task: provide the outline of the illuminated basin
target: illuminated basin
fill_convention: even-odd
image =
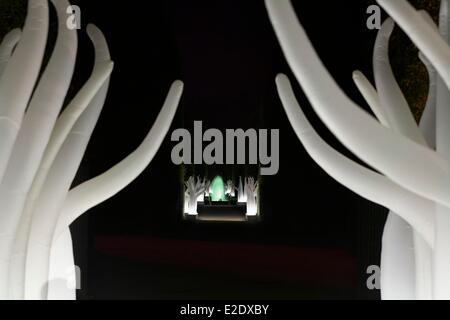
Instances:
[[[197,177],[191,176],[185,184],[184,211],[183,219],[194,221],[229,222],[238,222],[259,221],[259,216],[257,209],[257,195],[255,191],[257,184],[254,179],[250,177],[246,177],[243,184],[240,176],[237,188],[234,181],[230,179],[225,183],[223,178],[219,174],[210,181],[205,177]]]
[[[246,204],[220,204],[216,203],[211,205],[201,204],[198,205],[198,211],[197,220],[204,221],[216,221],[233,222],[231,221],[239,222],[248,221],[246,213],[247,209]]]

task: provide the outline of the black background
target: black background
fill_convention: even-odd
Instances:
[[[261,205],[262,221],[257,225],[215,224],[193,224],[181,221],[180,170],[170,162],[170,152],[173,145],[168,138],[146,171],[132,184],[117,196],[94,209],[72,227],[78,262],[83,272],[83,289],[79,293],[80,298],[338,298],[378,298],[378,292],[367,290],[365,269],[372,264],[379,264],[381,233],[385,210],[363,200],[327,176],[307,155],[292,130],[277,96],[274,79],[278,72],[290,73],[269,22],[263,1],[160,1],[124,3],[98,0],[73,2],[82,9],[82,24],[93,22],[102,29],[109,43],[115,66],[108,99],[86,155],[79,177],[90,177],[101,173],[122,159],[140,143],[158,113],[171,82],[178,78],[185,82],[185,90],[172,130],[182,126],[191,128],[194,120],[202,120],[205,128],[280,128],[280,169],[278,175],[263,178]],[[366,29],[366,9],[369,3],[362,1],[345,7],[335,1],[293,1],[300,19],[324,62],[343,89],[360,104],[364,105],[352,82],[351,72],[357,68],[370,76],[372,49],[376,31]],[[246,268],[242,252],[261,252],[244,245],[254,245],[258,248],[277,244],[261,257],[261,269],[274,268],[271,273],[288,275],[269,277],[256,271],[236,272],[236,265]],[[81,31],[79,66],[75,80],[81,84],[90,72],[93,50]],[[297,86],[297,95],[314,125],[328,142],[346,153],[317,119]],[[109,249],[123,246],[127,238],[137,236],[142,245],[133,256],[110,253]],[[312,268],[298,269],[309,274],[292,277],[289,265],[324,265],[331,275],[325,278]],[[155,241],[163,252],[177,246],[182,248],[179,261],[159,256],[153,245]],[[341,282],[340,265],[350,262],[355,264],[355,273]],[[273,260],[283,247],[295,248],[283,262],[274,266]],[[212,260],[219,259],[226,254],[225,265],[219,268]],[[318,255],[302,256],[301,251],[316,251]],[[343,253],[343,259],[333,256],[336,251]],[[192,258],[198,261],[193,265],[184,263]],[[209,253],[206,257],[201,253],[204,246]]]
[[[147,170],[135,181],[118,195],[88,212],[72,226],[77,265],[82,269],[82,289],[77,293],[80,299],[128,298],[187,299],[205,298],[248,299],[268,298],[273,299],[313,298],[378,299],[379,292],[366,289],[366,267],[379,263],[382,228],[387,210],[362,199],[327,176],[309,157],[294,134],[278,98],[274,80],[277,73],[282,72],[294,79],[286,63],[261,0],[191,1],[175,0],[153,1],[134,1],[80,0],[71,2],[80,6],[82,12],[78,61],[70,98],[89,76],[93,61],[93,49],[84,31],[87,23],[94,23],[105,33],[115,65],[108,98],[78,174],[76,184],[103,172],[124,158],[139,145],[157,116],[172,81],[180,78],[185,84],[184,94],[170,132],[180,127],[191,128],[194,120],[202,120],[205,128],[280,128],[280,170],[276,176],[263,177],[261,207],[262,221],[256,224],[194,224],[181,220],[180,168],[172,164],[170,154],[173,144],[168,136]],[[366,29],[366,9],[373,1],[298,1],[293,1],[297,14],[326,66],[347,94],[363,107],[368,109],[351,81],[352,70],[359,69],[372,79],[371,60],[376,31]],[[325,140],[340,151],[351,156],[332,136],[313,113],[299,86],[293,81],[298,99],[312,123]],[[258,270],[245,270],[253,258],[258,260]],[[282,252],[287,252],[282,261],[278,260]]]

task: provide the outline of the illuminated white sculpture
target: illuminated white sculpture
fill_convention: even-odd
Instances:
[[[246,195],[242,181],[242,179],[243,178],[239,177],[239,183],[237,191],[238,189],[238,202],[241,203],[246,203],[247,201]],[[245,181],[245,178],[244,179]]]
[[[232,180],[228,180],[226,184],[226,189],[225,194],[231,197],[235,197],[236,186],[235,188],[234,183]]]
[[[448,0],[442,0],[440,23],[441,36],[426,14],[417,11],[405,0],[378,0],[378,2],[409,36],[418,47],[430,73],[430,92],[426,109],[419,128],[414,121],[407,104],[392,74],[387,53],[388,40],[393,27],[391,19],[386,21],[378,36],[374,56],[374,70],[378,93],[361,73],[356,72],[353,78],[380,122],[376,120],[347,97],[335,82],[318,57],[298,19],[289,0],[265,0],[269,16],[288,62],[315,111],[335,136],[351,151],[379,173],[360,165],[339,153],[324,142],[311,126],[298,105],[288,79],[283,75],[277,76],[277,84],[280,96],[289,119],[300,140],[313,159],[332,177],[358,194],[391,210],[384,230],[381,271],[382,299],[450,299],[450,252],[447,247],[450,242],[450,148],[448,143],[450,136],[450,107],[449,103],[450,69],[449,25]]]
[[[49,24],[49,9],[47,0],[30,0],[28,4],[28,15],[22,32],[15,30],[5,37],[0,47],[0,299],[20,299],[75,298],[75,289],[54,285],[61,276],[67,275],[67,270],[74,267],[73,252],[69,227],[72,222],[89,209],[113,196],[130,183],[146,168],[159,148],[173,120],[182,92],[183,84],[179,81],[174,82],[162,109],[148,135],[139,147],[121,162],[103,174],[70,190],[74,178],[105,101],[109,85],[109,79],[113,66],[107,44],[100,30],[92,25],[88,25],[87,31],[95,49],[96,59],[92,75],[75,97],[58,117],[69,87],[74,69],[77,49],[77,31],[66,28],[66,11],[70,4],[67,0],[52,0],[58,15],[58,37],[51,57],[36,86],[41,69]]]
[[[205,192],[209,187],[209,182],[204,179],[202,180],[198,176],[196,180],[196,178],[192,176],[185,182],[185,212],[191,215],[197,215],[197,203],[203,199]]]
[[[245,188],[244,186],[245,197],[247,200],[247,216],[256,216],[258,212],[257,201],[258,184],[253,177],[249,177],[245,179]]]

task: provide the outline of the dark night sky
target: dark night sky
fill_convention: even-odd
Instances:
[[[94,209],[73,228],[74,236],[80,238],[78,250],[80,264],[88,274],[82,297],[182,297],[272,297],[367,298],[376,297],[378,293],[365,290],[364,271],[369,264],[377,264],[384,210],[361,199],[328,177],[307,155],[291,129],[277,96],[274,81],[275,75],[280,72],[290,73],[268,20],[263,1],[189,1],[174,0],[130,5],[108,1],[79,1],[83,23],[94,22],[103,30],[109,42],[115,66],[108,100],[88,150],[80,175],[84,177],[95,176],[122,159],[137,146],[156,117],[171,82],[178,78],[185,82],[185,90],[172,130],[181,126],[191,128],[194,120],[203,120],[205,128],[280,128],[280,173],[262,180],[262,221],[257,225],[197,224],[182,222],[180,212],[180,169],[170,163],[170,152],[173,145],[168,138],[148,169],[128,188],[112,199]],[[348,94],[364,106],[351,80],[351,72],[358,68],[371,76],[371,55],[375,32],[365,28],[367,2],[343,7],[336,2],[296,1],[295,6],[300,18],[327,67]],[[240,273],[235,268],[240,265],[245,269],[244,251],[261,261],[259,268],[287,275],[273,278],[263,272],[259,277]],[[81,36],[80,73],[75,79],[82,82],[91,68],[92,50],[88,41]],[[314,115],[297,85],[297,96],[321,134],[333,145],[345,152]],[[117,247],[135,236],[143,236],[141,241],[150,243],[136,249],[137,253],[130,255],[129,249],[117,252]],[[166,253],[158,253],[151,244],[158,242],[166,251],[174,251],[169,242],[174,240],[181,249],[179,259],[170,259]],[[291,266],[328,265],[330,270],[321,273],[299,267],[297,276],[287,269]],[[286,262],[271,266],[277,252],[290,248],[294,250],[286,254]],[[354,264],[355,272],[337,285],[334,280],[350,269],[341,266]],[[303,257],[302,250],[310,250],[319,255]],[[194,256],[197,262],[192,265],[187,257]]]
[[[171,82],[176,79],[184,80],[185,91],[171,132],[181,126],[192,127],[194,120],[203,120],[205,128],[280,128],[280,169],[278,175],[264,178],[262,188],[262,221],[257,224],[194,224],[181,221],[180,170],[170,162],[170,153],[173,143],[167,138],[148,169],[127,188],[115,197],[93,209],[72,227],[78,264],[85,270],[79,298],[260,298],[378,298],[378,293],[365,290],[365,267],[378,263],[382,228],[385,210],[360,198],[328,177],[308,156],[292,130],[277,96],[274,79],[280,71],[292,76],[273,32],[262,0],[193,1],[177,0],[127,2],[100,0],[71,1],[81,7],[83,28],[80,33],[79,57],[73,86],[78,89],[88,77],[92,66],[93,51],[84,31],[86,23],[95,23],[105,33],[115,65],[108,99],[82,165],[77,182],[102,173],[134,150],[145,136],[161,107]],[[373,1],[352,1],[351,6],[338,1],[298,1],[293,1],[299,18],[328,69],[349,96],[366,108],[352,81],[351,72],[358,68],[371,77],[371,55],[376,32],[366,29],[366,8]],[[295,84],[296,94],[307,115],[322,136],[335,147],[348,154],[329,133],[313,113],[300,88]],[[251,255],[261,271],[241,272],[251,265],[245,254]],[[321,266],[327,270],[318,272],[314,266]]]

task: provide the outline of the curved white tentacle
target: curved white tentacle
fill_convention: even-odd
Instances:
[[[46,0],[34,0],[28,2],[28,14],[22,34],[21,39],[9,60],[0,80],[0,182],[2,181],[17,135],[19,131],[24,113],[27,106],[39,73],[44,53],[47,38],[48,24],[48,5]],[[0,236],[0,299],[5,299],[7,295],[8,272],[9,266],[9,253],[8,248],[11,237],[1,231]]]
[[[377,118],[383,126],[390,127],[388,117],[381,105],[380,99],[376,90],[364,74],[360,71],[354,71],[352,75],[353,80],[356,86],[363,97]]]
[[[49,259],[52,239],[60,211],[80,163],[105,101],[110,81],[106,81],[87,109],[78,120],[67,137],[51,167],[36,203],[33,213],[28,246],[26,265],[26,278],[25,299],[45,299],[47,295],[47,289],[46,285],[49,273]],[[95,47],[97,63],[109,61],[110,57],[107,44],[101,31],[91,24],[88,28],[88,33]]]
[[[433,299],[433,269],[432,265],[433,255],[433,250],[420,236],[416,235],[414,239],[416,255],[416,289],[417,299],[422,300],[428,300]],[[436,114],[437,92],[437,74],[433,66],[423,54],[419,52],[419,57],[426,67],[428,72],[429,80],[429,90],[426,104],[420,122],[419,126],[427,143],[432,149],[436,149]],[[429,23],[437,28],[430,16],[424,13],[424,16],[428,18]],[[432,213],[435,217],[436,213],[436,209],[435,208]]]
[[[381,287],[381,296],[383,300],[412,300],[416,299],[415,277],[414,244],[413,233],[409,224],[404,221],[401,217],[396,214],[390,213],[386,222],[382,239],[381,264],[381,277],[380,281]]]
[[[171,87],[165,102],[153,126],[145,139],[139,147],[125,159],[101,175],[84,183],[70,191],[64,205],[55,234],[56,238],[75,220],[82,214],[91,208],[115,195],[140,175],[149,164],[158,150],[170,127],[182,94],[183,86],[182,81],[175,81]]]
[[[381,258],[382,282],[381,295],[383,300],[397,300],[417,298],[422,299],[429,298],[431,279],[428,278],[431,269],[427,268],[431,266],[425,263],[431,263],[431,256],[423,256],[424,252],[431,253],[431,247],[423,239],[421,235],[411,228],[410,224],[403,219],[394,212],[390,211],[386,221],[383,236],[383,244]],[[354,79],[359,89],[365,97],[374,112],[381,123],[387,127],[390,127],[385,111],[379,103],[378,94],[369,81],[365,78],[363,74],[358,73]],[[431,217],[431,226],[432,224],[433,212],[427,212]],[[416,245],[416,250],[412,250],[412,245]],[[397,239],[401,236],[403,242]],[[397,279],[392,283],[390,279]],[[401,252],[401,255],[397,255],[396,252]],[[413,238],[413,244],[410,243]]]
[[[432,249],[428,242],[409,225],[404,219],[393,217],[390,215],[398,215],[394,212],[390,211],[384,230],[386,231],[383,235],[383,252],[381,258],[383,285],[381,289],[381,295],[384,300],[394,300],[409,299],[413,296],[418,299],[423,300],[431,299],[431,255]],[[376,109],[378,113],[381,114],[378,118],[382,118],[384,114],[384,110],[377,104],[378,94],[363,74],[358,74],[358,78],[355,83],[359,80],[360,91],[366,90],[372,95],[365,100],[371,99],[376,102],[368,103],[376,106],[371,109]],[[430,217],[430,224],[433,225],[434,212],[429,210],[426,214]],[[408,241],[401,242],[397,241],[396,234],[401,236]],[[411,238],[413,239],[415,250],[411,250]],[[384,117],[384,125],[389,127],[388,121]],[[390,283],[388,279],[396,279],[395,283]],[[400,255],[394,255],[398,251],[403,253]],[[430,207],[432,208],[434,204],[431,202]],[[386,260],[392,258],[395,260],[389,261]],[[415,264],[411,263],[414,258]],[[379,107],[382,111],[378,111]],[[415,280],[415,287],[413,284]]]
[[[383,251],[381,264],[382,264],[383,285],[381,291],[383,299],[390,300],[407,299],[414,292],[411,288],[411,274],[415,274],[415,298],[421,300],[428,300],[432,299],[432,278],[431,280],[432,268],[431,264],[432,256],[432,248],[427,240],[424,239],[417,231],[407,227],[408,223],[402,219],[400,220],[390,217],[386,222],[385,231],[389,231],[389,234],[383,234]],[[434,148],[435,144],[435,102],[436,83],[433,67],[427,63],[426,58],[421,57],[429,70],[430,78],[430,91],[420,127],[428,144]],[[386,118],[383,118],[383,111],[379,111],[378,98],[377,92],[371,85],[364,75],[358,72],[354,80],[365,98],[371,106],[377,116],[383,124],[389,127]],[[408,241],[402,243],[397,241],[390,241],[390,239],[395,239],[395,233],[403,235]],[[429,217],[430,224],[432,225],[435,213],[432,207],[432,211],[426,213]],[[413,240],[415,250],[411,250],[411,236],[406,234],[413,232]],[[414,257],[415,265],[411,264],[411,258],[408,254]],[[395,251],[401,251],[402,255],[395,255]],[[395,257],[394,261],[385,261],[391,257]],[[389,282],[389,278],[396,279],[394,283]],[[403,258],[401,266],[398,265],[401,257]],[[391,211],[388,215],[397,214]],[[394,221],[396,225],[388,225]],[[397,232],[393,230],[399,228]],[[434,206],[433,202],[430,207]],[[380,119],[384,119],[384,123]]]
[[[450,49],[445,41],[421,13],[415,10],[411,4],[404,0],[398,0],[394,1],[388,0],[376,0],[383,8],[396,22],[431,62],[443,79],[447,86],[450,86]]]
[[[391,67],[389,59],[389,40],[395,25],[393,19],[389,18],[383,24],[378,33],[374,47],[373,62],[373,68],[377,91],[380,99],[380,103],[388,117],[389,127],[403,135],[410,138],[420,144],[427,145],[411,112],[408,104],[396,80]]]
[[[330,100],[336,101],[336,94],[341,95],[343,105],[347,104],[352,105],[351,103],[335,84],[316,56],[302,29],[301,29],[289,3],[281,1],[269,8],[269,16],[272,12],[271,18],[285,53],[299,81],[303,86],[308,97],[319,115],[342,142],[347,145],[350,149],[355,148],[354,152],[364,160],[376,168],[387,174],[391,178],[398,182],[403,182],[403,186],[415,192],[419,191],[422,195],[429,196],[433,200],[438,199],[444,203],[448,204],[443,193],[436,188],[438,194],[433,195],[426,192],[420,185],[415,185],[413,181],[407,182],[406,171],[402,177],[396,176],[394,171],[389,168],[384,167],[386,164],[381,163],[384,166],[379,167],[380,163],[377,162],[372,158],[375,155],[367,155],[367,150],[363,152],[364,147],[358,146],[358,143],[349,136],[350,130],[346,132],[343,119],[339,119],[339,115],[327,109],[325,101],[327,97]],[[439,169],[444,168],[443,173],[446,177],[448,164],[442,159],[434,162],[431,158],[428,165],[435,166]],[[355,124],[359,124],[364,117],[353,117],[352,121],[347,121],[348,127],[354,129]],[[304,64],[296,59],[294,52],[297,52],[303,59]],[[411,127],[417,134],[417,129],[414,122],[410,120]],[[298,50],[294,43],[301,43],[302,50]],[[326,88],[325,93],[318,91],[323,90],[324,83]],[[322,87],[314,86],[314,82],[322,85]],[[368,128],[364,125],[365,129],[361,131],[356,130],[361,133]],[[401,130],[408,135],[411,135],[405,130]],[[333,116],[338,119],[341,123],[332,118]],[[314,70],[314,75],[308,71]],[[432,216],[435,210],[430,210]],[[348,112],[344,115],[351,117]],[[390,160],[396,160],[393,156]],[[431,154],[424,148],[426,153]],[[269,7],[271,2],[267,1]],[[437,159],[434,155],[430,157]],[[367,139],[368,143],[372,139]],[[404,110],[409,112],[406,107]],[[319,69],[319,75],[316,74]],[[380,151],[384,150],[380,147]],[[442,183],[439,187],[443,187]],[[359,118],[355,121],[355,118]],[[296,36],[291,36],[293,34]]]
[[[450,274],[448,271],[450,267],[450,255],[448,249],[448,245],[450,242],[450,208],[438,204],[436,215],[436,236],[435,240],[437,245],[434,251],[433,262],[433,281],[434,298],[439,299],[450,299]],[[449,86],[439,69],[437,68],[438,73],[437,80],[436,124],[436,151],[450,161],[450,149],[449,145],[450,131],[450,127],[449,123],[450,119],[450,95]],[[448,0],[442,0],[439,19],[439,31],[443,40],[447,45],[450,44],[450,23],[449,4]]]
[[[146,138],[138,148],[124,160],[103,174],[82,184],[74,189],[70,191],[62,209],[52,241],[52,252],[50,262],[50,269],[61,275],[68,267],[72,266],[74,259],[70,244],[67,239],[67,234],[70,234],[69,225],[90,208],[111,197],[124,188],[130,183],[146,168],[153,158],[169,129],[176,111],[182,93],[183,85],[181,81],[175,81],[172,85],[165,102],[152,128]],[[60,296],[51,293],[53,292],[60,292],[66,294],[70,291],[57,288],[54,284],[54,288],[50,287],[49,299]],[[70,253],[61,251],[63,248],[70,249]],[[74,296],[75,292],[71,294]]]
[[[433,227],[434,218],[431,213],[434,207],[434,203],[402,188],[386,178],[368,169],[345,157],[332,148],[323,141],[314,130],[302,112],[294,95],[288,79],[283,75],[277,76],[277,83],[279,94],[291,124],[305,148],[312,158],[332,177],[342,184],[363,197],[386,207],[394,211],[416,228],[427,240],[430,245],[433,245],[434,232]]]
[[[436,148],[436,114],[437,92],[437,74],[434,68],[425,56],[421,53],[418,54],[421,60],[425,65],[427,69],[429,78],[429,90],[426,105],[423,112],[420,122],[419,126],[429,146],[434,149]]]
[[[13,51],[15,47],[19,41],[21,36],[21,29],[17,28],[12,30],[7,34],[6,35],[0,44],[0,79],[11,57]]]
[[[57,40],[52,55],[36,88],[28,107],[18,134],[8,163],[6,172],[0,184],[0,202],[2,206],[2,213],[0,217],[0,233],[2,237],[3,248],[8,251],[4,254],[10,257],[12,252],[13,242],[29,190],[37,171],[57,117],[60,111],[70,84],[74,69],[77,49],[77,35],[75,30],[70,30],[65,27],[66,11],[69,1],[61,0],[55,2],[59,25]]]
[[[433,299],[433,268],[432,264],[433,258],[433,250],[419,235],[415,234],[414,240],[416,256],[416,298],[420,300],[428,300]],[[436,150],[436,115],[437,93],[437,74],[435,69],[426,57],[420,51],[419,57],[426,67],[428,72],[429,80],[429,90],[426,104],[420,122],[419,126],[427,143],[432,149]],[[438,28],[429,14],[425,11],[421,11],[421,13],[431,26],[437,30]],[[433,215],[436,216],[436,208],[433,212]]]
[[[110,61],[97,62],[91,76],[79,92],[74,98],[68,106],[62,113],[58,119],[55,126],[50,140],[45,152],[44,157],[41,163],[41,170],[48,170],[51,166],[57,154],[74,125],[89,105],[109,79],[114,67],[114,63]]]
[[[397,279],[397,288],[395,292],[387,292],[396,288],[392,285],[383,287],[382,292],[388,296],[393,296],[403,299],[408,299],[409,295],[404,295],[410,293],[411,284],[403,283],[400,279],[406,280],[410,278],[404,278],[405,274],[413,274],[415,279],[415,297],[419,299],[431,299],[431,247],[428,240],[424,241],[416,228],[411,229],[405,221],[396,221],[392,218],[387,219],[385,230],[402,235],[406,238],[404,242],[396,241],[388,242],[390,235],[383,235],[384,241],[383,251],[402,251],[404,255],[391,256],[387,254],[383,254],[384,259],[391,257],[395,260],[381,263],[388,265],[392,263],[397,265],[397,269],[390,268],[381,270],[383,274]],[[389,59],[389,42],[394,26],[393,20],[389,17],[383,24],[375,43],[373,61],[373,67],[380,99],[389,117],[390,127],[399,133],[425,146],[427,143],[414,118],[407,102],[394,76]],[[430,208],[428,213],[431,222],[435,218],[434,203]],[[434,25],[431,18],[423,11],[422,14],[430,24]],[[410,249],[409,242],[410,237],[413,241],[415,250]],[[414,259],[414,264],[410,264],[410,259]],[[393,226],[387,225],[395,221]],[[396,239],[394,234],[391,238]],[[407,256],[408,252],[412,257]],[[395,273],[390,275],[390,271]]]
[[[420,145],[405,137],[399,135],[381,125],[368,114],[356,105],[344,94],[331,77],[316,54],[310,42],[298,21],[289,0],[266,0],[269,15],[286,57],[297,79],[302,86],[316,112],[338,139],[360,158],[386,175],[400,185],[409,190],[422,196],[450,206],[450,200],[448,196],[450,192],[449,163],[431,150]]]
[[[433,256],[433,249],[421,235],[414,229],[413,236],[414,251],[415,269],[415,289],[416,295],[415,299],[420,300],[433,300],[433,276],[432,278],[433,270],[432,266]],[[435,209],[430,213],[435,217]]]
[[[21,37],[21,39],[17,46],[6,67],[0,80],[0,183],[2,179],[17,135],[20,128],[23,116],[39,74],[46,44],[49,21],[49,12],[47,0],[30,0],[28,4],[28,13]]]
[[[80,269],[75,266],[73,251],[73,244],[70,229],[66,228],[57,243],[53,243],[51,248],[50,261],[48,292],[47,300],[76,300],[76,292],[77,286],[81,281],[82,274]]]
[[[437,93],[436,116],[436,149],[438,153],[449,160],[450,160],[450,147],[449,143],[450,135],[450,128],[449,124],[450,118],[450,93],[449,89],[442,77],[438,75],[437,80]],[[441,6],[439,22],[439,31],[442,37],[448,45],[450,42],[450,24],[448,20],[449,12],[449,4],[447,0],[441,0]]]
[[[23,299],[24,289],[25,257],[32,212],[37,198],[40,192],[49,170],[58,152],[74,124],[88,106],[112,73],[113,65],[112,61],[107,63],[101,63],[95,69],[89,79],[61,115],[56,124],[39,169],[34,180],[26,201],[19,228],[15,239],[11,278],[12,280],[12,294],[15,299]]]

